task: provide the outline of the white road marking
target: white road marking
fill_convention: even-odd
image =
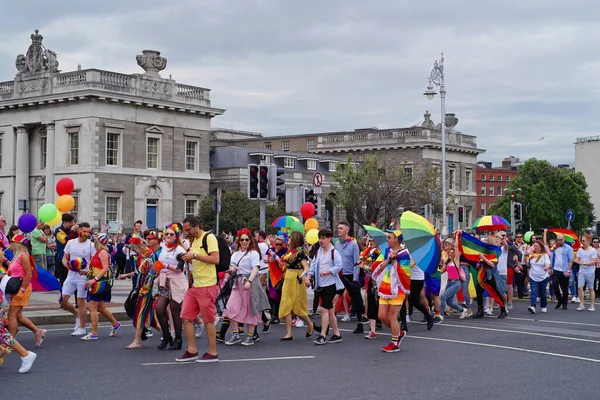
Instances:
[[[47,332],[71,331],[75,330],[71,327],[72,328],[54,328],[46,329]],[[18,334],[27,333],[33,334],[33,332],[23,327],[20,328],[24,331]],[[110,328],[113,326],[111,325],[99,325],[98,328]],[[129,327],[133,327],[132,326],[131,324],[126,324],[128,325],[122,323],[121,329],[122,328]],[[41,329],[42,325],[41,325],[37,327]],[[90,330],[92,329],[90,328],[85,328]]]
[[[576,325],[586,326],[593,327],[600,327],[600,324],[595,324],[583,323],[564,321],[545,320],[539,319],[523,318],[513,317],[506,317],[506,319],[515,320],[527,321],[534,322],[543,322],[559,324]]]
[[[292,360],[305,359],[315,359],[315,356],[290,356],[286,357],[276,357],[260,358],[238,359],[233,359],[219,360],[219,363],[228,362],[242,362],[265,361]],[[182,365],[195,363],[195,361],[190,362],[168,362],[146,363],[142,363],[141,366],[149,366],[172,365]]]

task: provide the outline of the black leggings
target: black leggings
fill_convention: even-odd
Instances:
[[[378,297],[377,292],[378,290],[373,278],[370,278],[367,287],[367,318],[371,320],[378,320]]]
[[[175,335],[175,339],[182,339],[182,322],[180,317],[181,309],[181,304],[169,299],[168,297],[163,297],[159,297],[156,309],[156,314],[164,337],[169,334],[168,323],[168,319],[166,311],[167,306],[171,305],[170,306],[172,316],[174,325]]]
[[[429,311],[420,301],[420,294],[422,289],[424,285],[424,280],[411,280],[410,289],[410,294],[406,298],[404,302],[400,311],[400,321],[406,321],[407,302],[410,302],[410,306],[415,308],[421,312],[425,316],[429,315]]]

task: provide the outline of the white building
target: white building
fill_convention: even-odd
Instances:
[[[600,153],[600,136],[578,137],[575,143],[575,171],[580,172],[584,175],[587,185],[588,185],[587,190],[590,195],[591,202],[594,208],[594,214],[598,219],[600,210],[600,176],[598,173],[598,156]]]

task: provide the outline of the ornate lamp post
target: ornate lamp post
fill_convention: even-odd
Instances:
[[[446,185],[446,153],[445,146],[446,142],[445,127],[445,101],[446,93],[444,79],[444,65],[443,67],[444,58],[442,53],[440,60],[436,60],[430,72],[427,89],[424,94],[431,101],[437,93],[434,89],[434,85],[439,87],[439,92],[441,99],[441,133],[442,137],[441,142],[442,150],[442,166],[441,170],[442,180],[442,238],[444,239],[449,235],[447,220]]]

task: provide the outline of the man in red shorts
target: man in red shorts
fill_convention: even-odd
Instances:
[[[183,230],[187,233],[188,239],[194,239],[188,252],[183,255],[183,259],[187,262],[191,262],[192,266],[188,278],[190,284],[183,301],[181,313],[181,317],[187,342],[187,351],[175,361],[182,362],[196,361],[201,363],[218,361],[218,357],[216,345],[216,330],[215,326],[216,312],[215,302],[219,291],[217,283],[217,273],[215,265],[219,262],[218,242],[214,234],[204,231],[200,220],[196,216],[185,217],[183,224]],[[199,359],[196,347],[193,322],[200,313],[205,326],[208,342],[208,351]],[[204,235],[207,235],[207,250],[202,247]]]

